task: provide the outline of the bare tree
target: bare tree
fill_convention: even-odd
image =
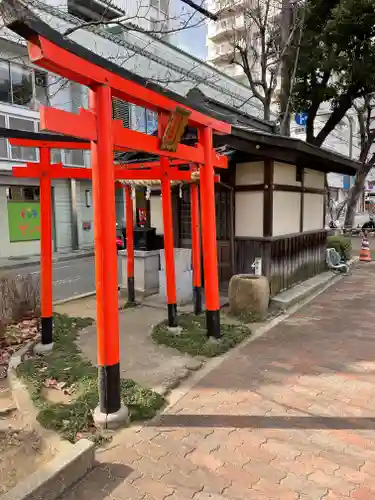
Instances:
[[[325,180],[326,202],[327,210],[330,220],[330,221],[334,222],[340,219],[346,209],[347,205],[348,197],[341,201],[335,200],[332,195],[333,195],[333,189],[328,186],[327,177],[325,175]]]
[[[280,121],[282,125],[282,132],[289,136],[288,129],[289,104],[294,70],[297,54],[298,44],[302,31],[303,22],[298,14],[298,4],[287,0],[256,0],[250,5],[246,5],[242,8],[243,20],[243,27],[239,28],[236,24],[236,17],[227,18],[225,22],[233,22],[233,28],[228,40],[233,48],[231,63],[241,67],[255,97],[262,105],[264,119],[270,120],[272,103],[278,101],[280,106]],[[281,82],[281,92],[276,90]]]

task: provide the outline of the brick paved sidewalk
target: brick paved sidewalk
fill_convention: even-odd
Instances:
[[[121,433],[108,448],[98,454],[99,465],[64,498],[68,500],[174,500],[264,500],[375,499],[375,263],[360,268],[263,336],[237,350],[206,376],[157,422],[139,430],[129,429]]]

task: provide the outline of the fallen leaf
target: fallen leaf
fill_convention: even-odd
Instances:
[[[46,379],[44,382],[44,386],[48,388],[56,388],[57,384],[57,380],[53,379]]]

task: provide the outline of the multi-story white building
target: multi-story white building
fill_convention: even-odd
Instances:
[[[183,95],[193,88],[199,88],[204,94],[221,102],[239,107],[253,116],[261,116],[261,108],[252,103],[250,89],[198,59],[176,48],[165,39],[170,34],[157,33],[155,37],[128,24],[125,30],[116,24],[75,30],[70,36],[76,42],[128,69]],[[0,127],[31,131],[39,131],[39,108],[42,103],[75,112],[81,106],[87,106],[87,92],[85,88],[42,71],[30,64],[24,42],[5,29],[0,31]],[[35,234],[24,237],[19,232],[14,216],[14,207],[20,208],[19,217],[24,213],[22,207],[30,208],[39,201],[39,182],[35,179],[17,179],[11,176],[11,167],[38,160],[37,151],[28,148],[12,147],[5,138],[0,139],[0,257],[20,257],[39,253],[39,235]],[[28,0],[27,5],[52,27],[62,33],[75,26],[80,28],[84,22],[100,19],[112,20],[125,15],[125,22],[140,25],[147,22],[143,27],[158,32],[161,24],[176,22],[176,16],[165,10],[168,2],[161,0],[142,0],[141,7],[132,0],[113,0],[110,6],[98,0]],[[53,238],[54,250],[61,252],[93,246],[93,211],[91,199],[91,185],[90,181],[58,180],[53,182]],[[122,101],[114,104],[114,116],[123,120],[125,125],[152,133],[155,129],[156,123],[154,114],[142,108],[130,106]],[[90,155],[81,151],[54,151],[53,161],[61,161],[66,165],[85,167],[90,165]],[[117,220],[121,224],[124,219],[123,191],[119,189],[116,193]]]
[[[244,9],[248,0],[209,0],[207,4],[207,8],[210,12],[219,13],[219,21],[209,20],[208,24],[207,41],[207,60],[210,64],[231,76],[241,83],[248,84],[246,76],[242,68],[238,64],[233,64],[234,50],[234,39],[243,39],[246,35],[246,28],[248,23],[245,20]]]

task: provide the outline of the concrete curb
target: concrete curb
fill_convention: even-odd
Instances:
[[[0,271],[6,271],[19,268],[25,268],[34,266],[40,264],[40,256],[35,258],[31,258],[25,262],[19,261],[9,264],[4,265],[0,265]],[[65,255],[61,255],[53,257],[53,263],[62,262],[66,262],[72,260],[90,257],[94,256],[94,251],[89,251],[86,253],[81,253]]]
[[[325,272],[317,275],[277,295],[270,300],[270,305],[273,306],[282,311],[287,311],[296,304],[317,293],[319,290],[328,286],[334,281],[336,277],[340,275],[331,271],[325,271]],[[348,261],[351,270],[353,270],[359,259],[357,256]]]
[[[55,500],[60,497],[66,490],[80,479],[93,467],[94,459],[94,445],[90,440],[82,439],[75,444],[69,451],[59,454],[47,464],[42,467],[37,471],[27,477],[11,490],[0,498],[2,500]]]
[[[97,295],[96,294],[96,291],[91,291],[93,292],[87,292],[82,294],[69,297],[68,298],[55,301],[53,303],[54,306],[59,305],[60,305],[76,301],[82,299]]]
[[[73,445],[66,441],[62,441],[57,434],[44,428],[36,421],[37,411],[32,401],[26,385],[17,377],[16,368],[22,361],[27,352],[32,348],[34,343],[29,343],[14,354],[10,360],[8,375],[9,383],[14,401],[21,416],[32,422],[32,426],[41,436],[46,443],[56,451],[55,458],[21,481],[11,490],[1,496],[0,500],[56,500],[66,490],[83,477],[88,471],[92,469],[95,461],[95,444],[87,439],[82,439]]]

